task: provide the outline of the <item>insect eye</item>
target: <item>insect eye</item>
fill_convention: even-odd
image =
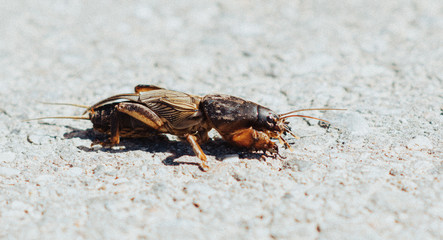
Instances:
[[[267,116],[267,122],[271,124],[274,124],[276,122],[274,117],[272,116]]]

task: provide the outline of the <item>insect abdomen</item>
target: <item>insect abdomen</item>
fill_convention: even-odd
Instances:
[[[118,118],[119,130],[120,137],[135,138],[147,137],[155,135],[159,133],[158,131],[148,126],[142,122],[124,113],[118,112],[115,107],[119,103],[113,103],[111,104],[107,104],[97,108],[90,114],[90,119],[93,124],[93,129],[98,132],[106,134],[111,136],[111,126],[113,119],[111,118]]]

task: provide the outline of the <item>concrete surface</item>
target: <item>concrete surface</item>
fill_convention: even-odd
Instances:
[[[443,142],[443,3],[439,0],[382,1],[202,1],[4,1],[0,5],[0,236],[4,239],[194,239],[443,239]],[[90,122],[67,120],[21,121],[28,118],[57,115],[78,115],[83,111],[79,108],[43,105],[39,101],[91,104],[113,94],[129,92],[139,83],[153,84],[194,94],[223,93],[247,98],[281,112],[302,108],[319,107],[349,108],[346,112],[311,112],[306,114],[331,120],[331,129],[322,128],[314,120],[292,119],[292,128],[302,139],[289,139],[295,151],[283,150],[286,159],[260,159],[259,154],[247,153],[216,140],[204,146],[212,171],[201,173],[189,145],[172,139],[123,140],[122,147],[111,149],[90,149],[90,144],[95,138]]]

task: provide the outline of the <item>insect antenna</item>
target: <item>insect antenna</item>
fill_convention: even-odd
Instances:
[[[137,93],[131,93],[127,94],[121,94],[110,97],[99,102],[91,106],[87,107],[87,108],[83,114],[85,114],[88,112],[106,104],[109,103],[120,100],[122,100],[137,101],[139,97],[139,94]]]
[[[325,108],[312,108],[310,109],[302,109],[296,110],[281,114],[278,115],[280,120],[282,120],[293,117],[297,117],[308,118],[318,120],[327,123],[329,123],[329,121],[322,119],[314,117],[304,115],[292,114],[295,113],[305,111],[318,110],[322,111],[323,110],[346,110],[348,109],[343,109]],[[294,138],[299,139],[301,139],[293,133],[292,132],[288,126],[285,126],[285,132],[286,132],[292,135]]]
[[[285,116],[279,119],[285,119],[293,117],[300,117],[313,119],[321,121],[328,123],[329,123],[329,121],[322,119],[309,116],[303,115],[287,115],[289,116]]]
[[[279,117],[283,117],[290,114],[303,111],[320,110],[320,111],[327,110],[348,110],[346,109],[342,109],[326,108],[313,108],[309,109],[302,109],[296,110],[281,114],[279,114]]]
[[[22,120],[26,122],[27,121],[39,120],[48,119],[67,119],[84,120],[90,120],[90,118],[86,116],[53,116],[49,117],[44,117]]]
[[[66,119],[85,120],[90,120],[90,117],[86,116],[52,116],[48,117],[43,117],[28,119],[22,120],[26,122],[29,121],[39,120],[48,119]],[[64,103],[46,102],[38,101],[38,103],[50,105],[56,105],[71,106],[83,108],[89,109],[89,106],[78,104],[68,103]]]
[[[53,105],[57,105],[72,106],[83,108],[89,108],[89,106],[77,104],[69,103],[61,103],[45,102],[40,102],[40,101],[38,102],[42,104]]]

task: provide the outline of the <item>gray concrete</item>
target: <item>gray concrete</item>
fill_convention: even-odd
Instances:
[[[0,237],[8,239],[117,239],[121,238],[174,239],[443,239],[443,218],[443,142],[443,3],[439,0],[384,1],[167,1],[11,1],[0,2],[0,233]],[[321,107],[349,108],[346,112],[309,112],[313,116],[329,119],[332,124],[330,129],[321,128],[314,120],[292,119],[291,124],[301,140],[289,139],[295,151],[283,150],[286,159],[261,159],[256,155],[242,152],[218,140],[204,146],[212,171],[202,173],[195,164],[199,162],[186,143],[159,138],[148,140],[123,140],[122,147],[111,149],[93,149],[89,147],[95,137],[89,122],[68,120],[21,121],[28,118],[56,115],[79,115],[83,110],[74,107],[48,106],[36,101],[90,104],[113,94],[129,92],[139,83],[152,84],[193,94],[224,93],[249,99],[281,112],[302,108]]]

